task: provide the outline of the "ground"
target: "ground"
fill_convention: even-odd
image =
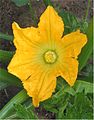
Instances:
[[[34,24],[32,20],[31,13],[30,13],[28,5],[21,7],[20,8],[15,5],[11,0],[5,0],[7,1],[1,0],[0,1],[0,32],[7,33],[11,35],[12,34],[12,30],[11,25],[14,21],[18,23],[21,27],[34,26]],[[84,17],[86,12],[87,6],[87,1],[89,0],[52,0],[53,3],[57,8],[59,4],[61,8],[71,12],[75,14],[80,19]],[[0,93],[0,110],[15,94],[19,91],[21,91],[16,87],[12,86],[5,89],[6,90],[1,90]],[[46,8],[42,0],[36,1],[38,0],[31,0],[31,3],[36,16],[37,20],[38,21],[41,14],[44,10]],[[12,43],[7,42],[3,41],[4,42],[0,42],[0,49],[9,50],[13,50],[15,49],[12,44]],[[46,118],[54,118],[54,115],[45,111],[46,110],[42,110],[43,112],[43,115],[45,114]],[[92,17],[92,4],[91,2],[91,7],[89,11],[89,14],[88,19]],[[6,68],[7,65],[2,65],[0,62],[0,67],[5,68]],[[38,112],[41,111],[38,109],[37,108],[37,113],[40,114],[42,114],[42,113]]]

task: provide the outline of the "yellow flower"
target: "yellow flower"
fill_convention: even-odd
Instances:
[[[64,28],[64,24],[62,20],[58,15],[54,8],[50,6],[47,7],[47,8],[41,16],[40,21],[37,28],[32,27],[24,28],[20,28],[17,23],[13,23],[12,28],[13,26],[14,40],[14,44],[16,47],[16,52],[11,61],[8,67],[8,71],[13,74],[20,78],[23,84],[23,85],[27,92],[29,96],[31,96],[33,101],[33,105],[36,107],[39,106],[39,102],[47,99],[50,98],[56,87],[56,77],[61,76],[65,79],[70,86],[73,86],[76,80],[78,71],[78,64],[77,57],[80,53],[81,52],[81,48],[86,44],[87,40],[86,34],[80,33],[80,30],[78,30],[62,37],[63,36]]]

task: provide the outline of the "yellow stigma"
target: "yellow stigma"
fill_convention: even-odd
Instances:
[[[57,57],[56,53],[53,51],[50,50],[48,51],[44,54],[44,58],[47,63],[54,63],[56,61]]]

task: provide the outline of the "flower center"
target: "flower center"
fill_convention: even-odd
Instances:
[[[50,50],[46,52],[45,51],[44,57],[45,61],[50,64],[55,62],[57,58],[57,56],[55,52]]]

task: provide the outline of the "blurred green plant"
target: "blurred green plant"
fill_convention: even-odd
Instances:
[[[13,36],[11,35],[5,34],[1,32],[0,33],[0,39],[1,37],[0,42],[3,38],[3,40],[13,41]]]
[[[28,0],[10,0],[13,2],[19,7],[23,6],[27,4],[28,4]]]
[[[49,5],[53,6],[52,2],[50,1],[52,0],[43,0],[44,3],[46,7]]]
[[[37,115],[35,115],[34,111],[33,113],[34,108],[31,106],[29,107],[23,106],[20,104],[14,104],[14,108],[16,111],[16,115],[18,118],[25,119],[37,119],[38,118]]]
[[[5,84],[7,83],[7,85],[12,85],[20,87],[22,87],[22,84],[20,80],[15,76],[7,72],[8,71],[1,68],[0,69],[0,86],[3,84]],[[2,84],[1,84],[1,83],[2,83]]]
[[[11,59],[14,53],[14,52],[2,50],[0,50],[0,61],[2,61],[4,63],[9,62]]]
[[[36,23],[37,21],[36,20],[35,13],[32,7],[31,0],[10,0],[15,3],[16,6],[21,7],[25,5],[28,5],[31,15],[33,21],[35,26],[38,25]],[[33,1],[32,0],[32,2],[33,2]]]
[[[69,100],[71,101],[67,103],[66,108],[67,109],[65,109],[61,107],[60,106],[59,111],[56,115],[56,118],[59,119],[63,119],[61,118],[65,119],[69,119],[67,118],[72,119],[87,119],[85,118],[89,119],[93,119],[93,115],[92,114],[93,110],[93,106],[92,103],[86,95],[82,92],[83,93],[80,93],[76,94],[74,98],[73,99],[71,98],[73,100]]]
[[[4,119],[8,117],[9,115],[13,114],[14,108],[14,104],[17,104],[22,103],[27,100],[29,96],[27,94],[25,90],[23,90],[21,91],[10,100],[4,107],[0,112],[0,119]]]

